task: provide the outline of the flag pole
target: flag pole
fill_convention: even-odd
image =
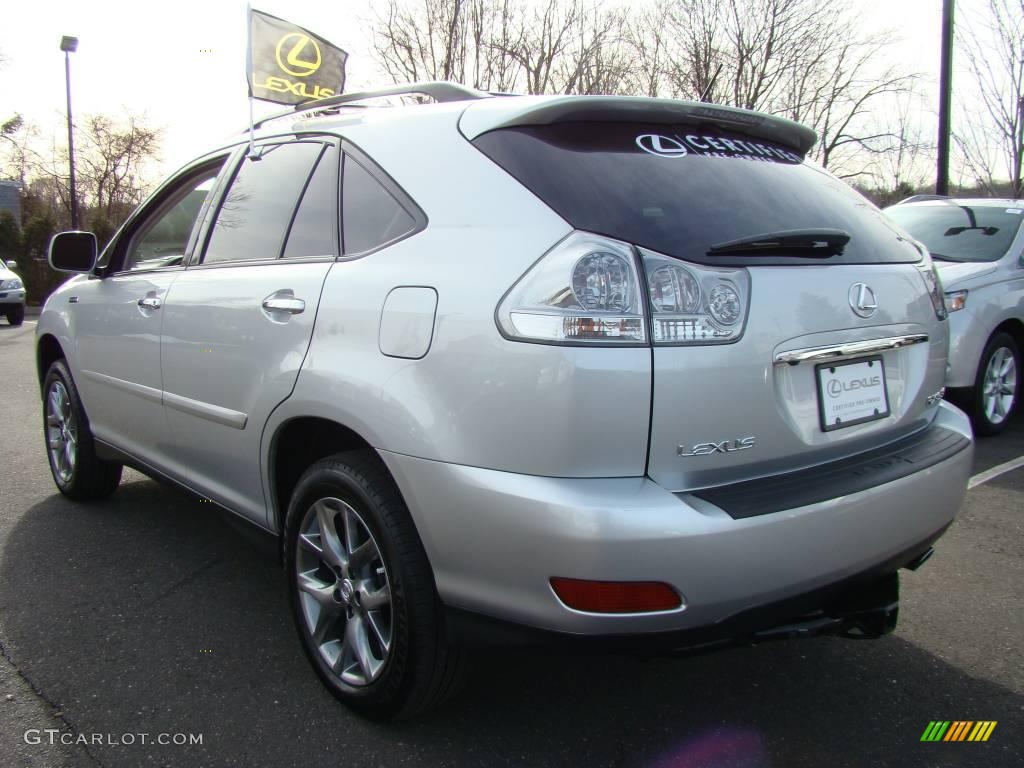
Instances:
[[[246,60],[246,75],[248,88],[249,114],[250,129],[249,134],[249,146],[247,156],[252,157],[254,153],[254,109],[253,104],[254,100],[252,86],[253,70],[252,47],[252,10],[251,3],[247,3],[247,37]]]

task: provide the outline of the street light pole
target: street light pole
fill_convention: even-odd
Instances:
[[[950,126],[953,48],[954,38],[953,26],[954,12],[954,0],[943,0],[939,108],[937,159],[937,169],[935,191],[937,195],[948,195],[948,186],[950,143]]]
[[[76,51],[78,43],[78,38],[69,36],[62,36],[60,48],[65,54],[66,88],[67,118],[69,161],[69,187],[71,226],[73,230],[79,230],[78,211],[78,206],[76,190],[73,131],[70,82],[70,53]]]

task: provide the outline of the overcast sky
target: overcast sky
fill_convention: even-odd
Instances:
[[[72,92],[74,113],[123,114],[124,110],[145,114],[151,124],[164,130],[161,170],[167,172],[199,154],[222,137],[244,129],[249,119],[245,78],[245,3],[238,0],[173,0],[163,3],[116,0],[32,0],[7,3],[0,28],[0,52],[8,61],[0,71],[0,121],[17,112],[63,144],[65,98],[63,55],[58,48],[62,34],[80,37],[79,51],[72,55]],[[290,20],[333,42],[350,52],[347,91],[386,83],[370,56],[370,0],[339,0],[329,3],[316,0],[258,0],[253,7]],[[924,88],[934,96],[937,86],[941,0],[856,0],[866,30],[894,29],[904,42],[893,48],[894,63],[925,75]],[[256,101],[256,117],[282,107]],[[984,0],[958,0],[961,11],[980,4]]]

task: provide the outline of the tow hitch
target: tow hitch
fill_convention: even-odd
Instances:
[[[852,639],[876,639],[895,630],[898,617],[899,580],[898,573],[893,573],[873,583],[846,593],[820,609],[798,617],[789,622],[753,633],[752,642],[830,634]]]

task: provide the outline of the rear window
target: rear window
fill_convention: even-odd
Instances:
[[[896,206],[886,210],[886,214],[912,236],[923,243],[935,258],[941,260],[982,262],[998,260],[1007,252],[1024,218],[1024,209],[1002,206],[975,206],[958,202],[936,202]]]
[[[616,238],[685,260],[707,264],[807,264],[812,260],[776,253],[752,256],[708,255],[712,245],[783,230],[842,229],[852,237],[841,253],[819,261],[835,264],[915,262],[921,253],[868,201],[833,175],[806,163],[794,150],[757,138],[698,125],[656,125],[587,122],[499,129],[477,137],[474,144],[577,228]]]

